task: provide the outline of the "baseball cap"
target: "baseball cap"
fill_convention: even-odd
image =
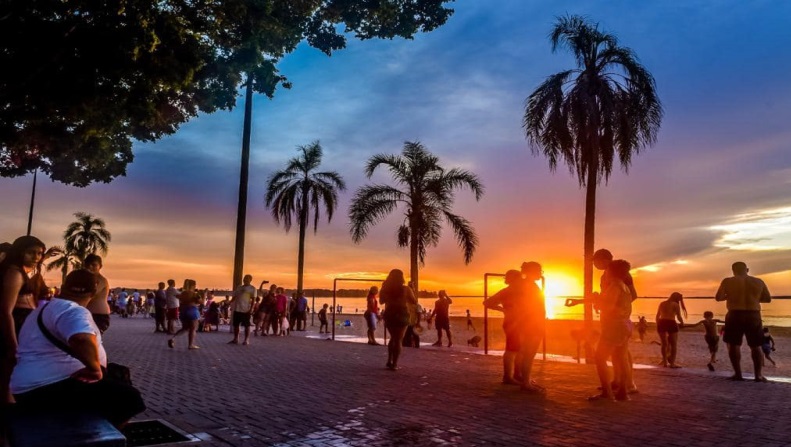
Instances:
[[[96,293],[98,280],[97,275],[87,270],[81,269],[70,272],[61,288],[61,293],[67,295],[84,295],[88,294],[92,295]]]

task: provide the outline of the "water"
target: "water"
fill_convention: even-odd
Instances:
[[[717,302],[713,298],[684,298],[688,314],[684,322],[695,323],[702,320],[704,311],[713,311],[715,318],[724,319],[726,311],[726,302]],[[787,327],[791,327],[791,299],[775,299],[770,303],[762,305],[762,315],[765,325]],[[566,297],[547,297],[547,316],[551,319],[583,320],[583,306],[564,307]],[[468,308],[473,317],[483,317],[484,311],[482,303],[484,297],[455,297],[450,307],[450,316],[463,316]],[[654,321],[657,307],[667,297],[641,297],[633,302],[633,320],[637,320],[637,316],[645,316],[649,322]],[[335,302],[342,307],[342,312],[350,314],[365,312],[366,298],[360,298],[337,298]],[[332,305],[332,297],[315,297],[317,311],[325,303]],[[433,309],[435,298],[421,298],[418,303],[429,310]],[[499,312],[490,312],[489,316],[495,318],[501,317]],[[312,298],[308,297],[310,304]]]

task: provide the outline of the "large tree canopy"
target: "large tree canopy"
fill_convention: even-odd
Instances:
[[[125,173],[127,164],[133,160],[132,140],[151,141],[175,132],[180,125],[199,114],[234,107],[244,72],[255,76],[254,90],[272,97],[277,85],[289,86],[277,69],[277,62],[303,41],[328,54],[345,47],[347,34],[359,39],[409,37],[420,31],[431,31],[445,22],[453,11],[443,5],[453,0],[240,0],[220,1],[198,0],[135,0],[100,2],[81,0],[17,0],[0,4],[0,121],[0,175],[14,177],[39,169],[57,181],[83,187],[94,181],[108,182]]]

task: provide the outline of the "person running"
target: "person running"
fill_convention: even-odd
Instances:
[[[679,292],[673,292],[668,299],[660,303],[657,310],[656,319],[657,332],[660,338],[662,359],[659,366],[674,368],[682,368],[676,362],[678,343],[678,337],[679,329],[684,327],[684,323],[681,312],[682,309],[683,297]]]
[[[239,344],[240,326],[245,326],[245,337],[242,345],[249,345],[249,341],[251,321],[251,315],[253,311],[253,303],[257,293],[256,288],[251,285],[253,277],[249,274],[244,276],[243,283],[235,290],[230,304],[233,315],[232,319],[233,323],[234,338],[228,344]]]
[[[435,319],[435,325],[437,332],[437,341],[431,346],[442,346],[442,331],[444,330],[447,336],[448,342],[448,347],[452,347],[452,336],[450,331],[449,308],[450,304],[452,304],[452,299],[447,294],[445,290],[440,290],[433,310],[428,319]]]
[[[169,279],[167,282],[169,287],[165,290],[166,300],[167,333],[171,334],[175,334],[175,324],[179,317],[179,309],[180,303],[178,299],[179,291],[175,288],[175,279]]]
[[[761,348],[765,359],[770,361],[774,367],[776,363],[771,357],[771,352],[775,351],[775,342],[770,332],[770,327],[763,327],[763,342]]]
[[[704,319],[692,326],[704,325],[704,339],[708,347],[710,354],[710,361],[707,365],[707,368],[711,371],[715,370],[714,365],[717,361],[716,356],[718,350],[720,338],[718,334],[717,327],[717,323],[724,323],[724,320],[714,319],[714,313],[710,311],[705,311],[703,315]]]
[[[191,279],[185,279],[182,291],[178,297],[180,303],[179,314],[182,325],[180,329],[168,340],[168,348],[174,348],[175,344],[175,338],[184,332],[188,332],[188,349],[195,350],[200,349],[195,343],[198,321],[200,317],[200,313],[198,307],[202,301],[202,297],[196,292],[196,281]]]
[[[364,316],[367,326],[368,345],[379,345],[375,338],[375,332],[377,328],[377,322],[379,318],[379,310],[377,297],[379,290],[377,286],[372,286],[369,290],[367,297],[366,311],[364,312]]]
[[[89,254],[85,259],[83,263],[85,269],[96,275],[98,282],[97,290],[94,296],[88,304],[87,309],[91,312],[93,319],[101,333],[105,332],[109,329],[110,323],[110,308],[107,302],[107,297],[110,289],[108,280],[100,272],[103,267],[103,262],[101,257],[95,254]]]
[[[413,323],[414,317],[410,308],[416,308],[417,300],[412,289],[406,286],[403,270],[393,269],[389,273],[382,285],[380,295],[380,303],[385,305],[385,325],[391,336],[388,346],[388,359],[385,367],[392,371],[398,370],[398,363],[402,348],[402,342],[408,326]]]
[[[743,381],[740,350],[743,338],[746,338],[750,348],[754,369],[754,380],[759,383],[768,381],[762,374],[763,357],[761,350],[763,339],[761,312],[761,303],[771,303],[771,296],[765,284],[761,279],[748,275],[749,270],[745,262],[736,262],[731,265],[733,276],[723,279],[715,296],[715,301],[726,301],[727,313],[725,319],[725,331],[723,339],[728,345],[729,356],[734,372],[730,380]]]
[[[467,330],[473,329],[473,332],[477,332],[473,323],[472,317],[469,309],[466,310],[467,326]]]

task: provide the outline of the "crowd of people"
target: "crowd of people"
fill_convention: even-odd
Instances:
[[[174,279],[159,283],[156,290],[113,290],[102,273],[102,258],[92,253],[83,260],[82,268],[69,273],[60,289],[46,287],[41,271],[46,258],[56,254],[35,237],[23,235],[11,244],[0,244],[0,280],[2,284],[0,327],[2,366],[0,370],[0,391],[7,402],[36,407],[54,396],[103,410],[107,418],[119,426],[145,408],[139,393],[133,387],[106,379],[107,355],[102,345],[102,334],[110,328],[110,314],[116,313],[122,318],[140,316],[154,319],[155,331],[169,335],[167,346],[174,349],[181,334],[187,334],[187,350],[197,350],[196,332],[217,330],[220,324],[230,323],[234,337],[227,343],[249,345],[252,336],[286,336],[292,331],[305,331],[309,307],[304,293],[288,296],[283,288],[264,280],[255,288],[252,275],[245,276],[230,298],[216,299],[209,289],[198,290],[196,280],[186,279],[179,290]],[[602,272],[599,290],[589,298],[590,305],[599,313],[601,325],[594,358],[601,391],[589,399],[629,400],[629,394],[636,393],[629,342],[632,337],[632,302],[638,297],[627,260],[615,260],[607,249],[596,251],[592,263]],[[538,281],[543,281],[543,268],[538,262],[524,262],[520,269],[505,272],[506,287],[483,302],[485,307],[502,312],[505,337],[502,383],[519,386],[524,392],[542,394],[546,389],[532,378],[532,362],[545,335],[545,298]],[[774,339],[761,322],[760,304],[772,301],[764,282],[750,275],[743,261],[732,264],[733,276],[723,280],[716,294],[716,301],[726,301],[728,311],[724,320],[715,319],[712,312],[705,312],[704,319],[689,327],[702,325],[712,358],[707,366],[713,370],[719,341],[718,323],[724,323],[723,336],[734,371],[733,380],[743,380],[739,347],[745,337],[750,348],[756,381],[767,381],[761,372],[764,361],[773,362]],[[389,334],[386,368],[397,372],[403,346],[420,347],[421,320],[434,325],[438,335],[434,346],[453,345],[449,314],[452,298],[442,289],[432,311],[419,307],[414,291],[401,270],[392,269],[380,287],[370,287],[364,315],[369,344],[378,345],[374,334],[381,321]],[[661,343],[662,366],[676,368],[678,333],[687,317],[682,294],[677,292],[659,304],[655,323]],[[328,304],[318,311],[321,334],[328,331]],[[641,341],[648,325],[642,316],[637,325]],[[467,328],[475,329],[467,309]],[[593,333],[586,335],[586,342],[593,341]],[[612,375],[607,362],[612,361]]]

